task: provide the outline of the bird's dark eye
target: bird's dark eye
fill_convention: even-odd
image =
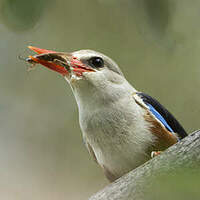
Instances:
[[[100,68],[104,66],[104,62],[102,58],[100,57],[93,57],[89,59],[89,65],[95,68]]]

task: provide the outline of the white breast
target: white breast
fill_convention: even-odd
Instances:
[[[155,139],[148,129],[149,125],[144,119],[145,110],[137,105],[130,94],[129,98],[123,98],[116,102],[111,104],[94,107],[92,109],[87,109],[83,111],[80,110],[80,125],[83,133],[83,137],[86,143],[90,145],[94,153],[98,163],[104,168],[114,175],[115,179],[140,165],[146,161],[151,157],[147,152],[148,147],[152,145],[154,139]]]
[[[150,124],[144,120],[144,117],[146,110],[138,105],[133,98],[133,92],[137,91],[121,76],[117,75],[116,80],[109,80],[108,76],[110,71],[106,71],[106,74],[103,74],[103,71],[92,73],[88,73],[85,80],[75,82],[72,87],[79,109],[79,118],[81,129],[83,133],[83,137],[89,151],[91,151],[95,156],[98,163],[112,175],[112,180],[114,180],[127,172],[143,163],[150,158],[150,153],[147,153],[147,149],[152,145],[155,138],[150,132],[149,129]]]

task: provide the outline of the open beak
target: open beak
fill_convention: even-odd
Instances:
[[[31,62],[38,63],[46,67],[63,75],[64,76],[69,74],[70,72],[70,68],[69,63],[71,58],[71,54],[66,53],[62,53],[58,52],[39,48],[31,46],[29,46],[27,47],[37,53],[37,55],[31,56],[26,60],[29,62]]]
[[[37,63],[41,64],[46,67],[63,75],[64,76],[69,75],[72,71],[75,75],[79,76],[83,76],[83,72],[94,72],[95,70],[89,67],[83,63],[76,57],[75,57],[70,53],[66,53],[53,51],[30,46],[27,47],[37,53],[37,55],[31,56],[27,59],[28,62],[33,63]]]

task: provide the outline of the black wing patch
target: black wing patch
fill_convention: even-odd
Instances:
[[[146,94],[141,92],[137,92],[137,94],[141,99],[142,97],[143,102],[148,105],[149,104],[154,107],[156,111],[164,118],[167,123],[175,133],[177,133],[179,138],[181,139],[187,136],[187,134],[183,127],[180,124],[170,112],[155,99],[150,96]]]

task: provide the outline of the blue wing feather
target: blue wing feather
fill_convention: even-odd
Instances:
[[[169,131],[173,133],[174,131],[172,129],[165,120],[156,110],[152,105],[148,104],[147,104],[150,110],[155,117],[166,127]]]
[[[137,94],[149,108],[149,109],[156,118],[167,128],[170,132],[178,134],[178,137],[181,139],[187,136],[187,134],[183,127],[180,124],[170,112],[155,99],[148,95],[144,93],[138,92],[137,93]]]

